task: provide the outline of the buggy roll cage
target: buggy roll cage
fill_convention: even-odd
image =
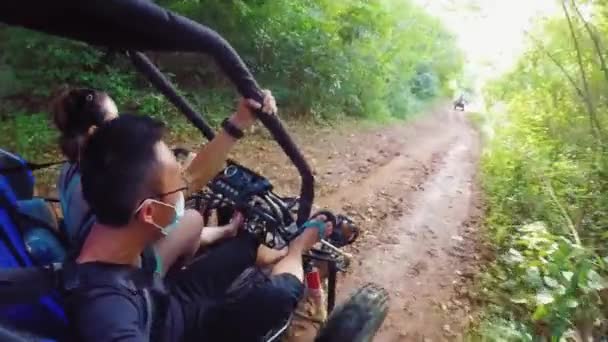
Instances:
[[[177,93],[176,89],[162,73],[141,51],[188,52],[198,52],[210,55],[243,97],[250,98],[262,103],[263,97],[260,87],[240,57],[227,41],[216,32],[209,28],[163,8],[147,0],[10,0],[2,0],[0,4],[0,22],[84,42],[88,44],[126,53],[136,68],[209,140],[214,136],[213,131],[203,118],[184,97]],[[314,179],[311,169],[298,148],[276,115],[258,110],[256,115],[260,122],[265,126],[296,168],[301,178],[301,183],[297,216],[298,225],[303,224],[310,215],[314,196]]]

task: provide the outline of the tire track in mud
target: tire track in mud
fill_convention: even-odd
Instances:
[[[472,216],[477,215],[477,197],[475,179],[479,149],[477,135],[460,113],[446,112],[438,113],[402,147],[399,155],[358,182],[319,199],[320,205],[330,208],[342,208],[363,222],[364,234],[351,250],[357,256],[350,272],[339,281],[338,301],[343,300],[356,288],[370,281],[384,286],[392,294],[389,315],[375,341],[430,341],[459,340],[471,308],[461,296],[467,289],[462,283],[474,274],[475,256],[475,243],[467,238],[472,229],[467,226]]]

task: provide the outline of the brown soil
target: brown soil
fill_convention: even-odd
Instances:
[[[407,124],[394,125],[389,128],[370,128],[353,134],[351,129],[313,131],[304,127],[292,126],[295,136],[315,170],[317,183],[317,205],[338,212],[344,212],[360,223],[363,233],[359,240],[347,249],[357,257],[348,273],[339,280],[338,300],[344,300],[351,291],[367,282],[375,282],[388,289],[391,296],[390,312],[375,341],[425,341],[462,340],[462,332],[472,317],[472,310],[469,301],[469,286],[477,270],[479,255],[476,230],[481,211],[476,179],[479,139],[462,112],[453,112],[442,108]],[[281,193],[296,193],[299,185],[297,176],[285,158],[263,137],[259,137],[251,144],[240,146],[234,155],[241,163],[252,166],[274,181]]]

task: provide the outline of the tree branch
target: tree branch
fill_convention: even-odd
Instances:
[[[568,72],[560,61],[551,53],[546,49],[542,43],[531,34],[527,31],[523,31],[535,44],[542,52],[548,56],[551,60],[558,68],[567,79],[576,92],[583,102],[587,103],[585,94],[581,88],[578,85],[576,81]],[[595,138],[601,141],[601,137],[599,137],[599,132],[598,132],[591,116],[589,117],[590,121],[591,131]]]
[[[608,83],[608,69],[601,46],[600,39],[594,30],[589,22],[585,20],[577,5],[575,0],[571,0],[572,7],[573,7],[579,18],[582,22],[592,41],[600,62],[600,66],[604,74],[606,80]]]
[[[559,60],[551,53],[546,49],[542,43],[527,31],[525,33],[535,44],[538,48],[550,58],[553,63],[557,66],[573,87],[581,98],[584,99],[584,94],[582,90],[572,76],[568,72]]]
[[[577,61],[581,75],[583,86],[584,95],[583,99],[586,105],[590,118],[596,129],[599,137],[600,143],[602,143],[603,134],[603,130],[599,121],[597,115],[592,99],[590,92],[585,69],[579,44],[573,24],[568,10],[566,5],[566,1],[564,0],[560,3],[562,4],[562,8],[568,23],[569,31],[570,31],[575,48],[577,59]]]
[[[565,221],[570,232],[573,237],[576,244],[582,246],[580,238],[573,222],[566,209],[562,205],[559,201],[555,193],[550,181],[544,177],[544,182],[548,191],[549,195],[551,199],[557,207]]]

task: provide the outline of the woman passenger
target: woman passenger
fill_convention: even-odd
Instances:
[[[59,142],[60,148],[67,161],[62,167],[57,185],[61,208],[63,212],[65,233],[70,243],[70,249],[74,252],[79,250],[95,220],[83,195],[80,181],[79,162],[80,156],[87,143],[88,138],[98,127],[118,116],[118,111],[115,103],[107,93],[89,88],[77,88],[69,90],[64,90],[54,100],[51,105],[51,111],[54,123],[60,132]],[[225,238],[235,236],[243,218],[238,216],[227,225],[220,227],[202,227],[195,224],[186,216],[180,222],[179,226],[174,233],[158,242],[149,253],[142,258],[142,266],[152,268],[163,275],[179,260],[186,260],[193,256],[199,248],[213,244]]]

